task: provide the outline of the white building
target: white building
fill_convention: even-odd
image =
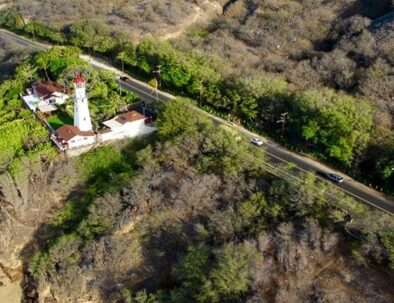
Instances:
[[[62,150],[72,149],[79,148],[95,144],[96,142],[96,134],[92,131],[80,131],[77,127],[70,125],[65,125],[57,129],[55,134],[52,138],[56,145]]]
[[[156,129],[155,127],[149,126],[149,120],[147,117],[136,111],[130,111],[116,116],[112,119],[102,123],[107,127],[107,129],[99,133],[98,138],[99,141],[117,140],[127,138],[131,138],[135,137],[149,134],[155,131]]]
[[[69,98],[67,93],[67,89],[63,86],[55,82],[49,81],[38,81],[33,84],[31,89],[28,90],[28,95],[22,97],[27,106],[33,111],[50,112],[57,110],[57,106],[65,103]]]
[[[97,143],[113,140],[117,140],[150,134],[157,129],[149,125],[151,120],[137,111],[131,111],[117,115],[112,119],[102,123],[108,128],[97,134],[93,131],[91,121],[86,93],[86,81],[82,75],[77,75],[74,81],[75,92],[74,103],[74,125],[65,125],[56,130],[55,134],[52,135],[52,139],[61,151],[76,152],[92,147]]]
[[[78,128],[79,130],[84,131],[92,131],[92,125],[88,105],[88,101],[86,93],[86,81],[84,77],[79,73],[74,80],[75,95],[74,104],[74,126]]]
[[[75,149],[95,144],[97,140],[97,136],[93,130],[88,105],[88,100],[86,94],[86,79],[80,74],[78,74],[73,81],[75,90],[74,103],[74,125],[65,125],[56,130],[55,134],[52,137],[52,139],[58,147],[62,150]]]

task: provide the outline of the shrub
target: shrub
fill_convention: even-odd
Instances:
[[[381,239],[385,248],[387,252],[388,258],[389,259],[391,268],[394,269],[394,230],[388,230],[381,235]]]

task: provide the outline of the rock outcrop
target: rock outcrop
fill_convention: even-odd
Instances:
[[[32,163],[26,160],[23,163],[24,170],[13,174],[7,171],[0,173],[0,283],[7,285],[11,282],[16,282],[22,278],[23,259],[23,255],[29,253],[26,249],[36,233],[38,228],[44,224],[55,210],[62,206],[71,188],[77,184],[78,178],[76,174],[72,163],[63,161],[53,162],[46,162]],[[34,248],[34,241],[31,243]]]

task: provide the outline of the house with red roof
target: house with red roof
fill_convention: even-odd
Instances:
[[[52,139],[61,150],[65,150],[79,148],[84,147],[95,144],[97,140],[96,132],[90,131],[81,131],[78,127],[71,125],[64,125],[57,130],[53,135]]]
[[[99,133],[99,136],[98,140],[102,142],[110,140],[117,140],[127,138],[131,138],[135,137],[149,134],[155,131],[156,127],[152,127],[150,119],[144,115],[136,111],[129,111],[118,115],[111,119],[102,123],[105,125],[106,129]]]
[[[57,110],[57,106],[65,103],[69,98],[68,91],[66,87],[55,82],[51,81],[40,81],[33,83],[32,88],[27,91],[28,95],[22,97],[27,106],[33,111],[48,112],[52,112]]]

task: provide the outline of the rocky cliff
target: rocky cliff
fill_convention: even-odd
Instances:
[[[29,253],[29,249],[33,249],[35,244],[33,240],[35,235],[39,238],[39,227],[43,225],[51,216],[55,210],[62,206],[71,188],[77,184],[78,178],[75,172],[73,163],[61,161],[51,162],[42,161],[33,163],[26,159],[22,162],[24,169],[12,174],[7,171],[3,171],[0,176],[0,284],[7,285],[11,282],[21,281],[23,274],[24,255]]]

